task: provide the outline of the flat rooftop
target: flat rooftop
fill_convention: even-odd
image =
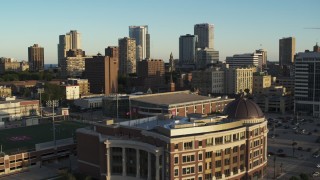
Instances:
[[[183,92],[167,93],[162,93],[149,95],[139,96],[135,98],[134,98],[131,100],[142,102],[153,104],[162,105],[168,105],[184,103],[192,102],[197,101],[212,100],[217,99],[211,97],[196,95],[197,94],[192,94],[186,91],[181,91]]]

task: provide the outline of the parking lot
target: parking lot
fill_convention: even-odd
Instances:
[[[320,158],[318,154],[320,154],[320,120],[309,117],[299,117],[298,120],[289,115],[280,116],[279,114],[265,114],[268,121],[269,134],[268,135],[268,152],[269,156],[268,169],[268,174],[267,178],[271,179],[278,176],[278,179],[288,179],[293,176],[298,177],[300,173],[304,173],[308,175],[310,179],[320,179],[320,176],[316,177],[311,176],[315,172],[319,172],[320,170],[317,166],[320,162]]]

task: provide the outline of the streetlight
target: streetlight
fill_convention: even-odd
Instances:
[[[54,108],[57,107],[58,107],[59,103],[59,101],[57,100],[50,100],[46,101],[46,105],[49,107],[52,107],[52,119],[53,129],[53,133],[54,147],[56,147],[56,141],[55,132],[55,128],[54,113]]]
[[[276,179],[276,155],[274,155],[274,160],[273,158],[274,162],[274,179]]]
[[[40,116],[42,119],[42,107],[41,94],[44,93],[44,88],[38,88],[37,91],[38,95],[39,93],[40,100],[40,104],[39,102],[40,106],[40,108],[39,106],[40,110]]]

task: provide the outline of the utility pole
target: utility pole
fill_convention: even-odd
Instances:
[[[54,146],[56,149],[56,140],[55,127],[54,112],[54,108],[57,107],[58,107],[59,103],[59,101],[57,100],[48,100],[46,103],[46,104],[48,107],[52,107],[52,118],[53,132],[53,136]]]

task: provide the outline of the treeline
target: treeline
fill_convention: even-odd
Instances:
[[[42,80],[51,81],[53,78],[53,73],[49,72],[50,71],[36,72],[31,72],[25,71],[21,72],[17,72],[7,71],[9,72],[4,72],[6,73],[0,76],[0,81],[17,81],[34,80]]]

